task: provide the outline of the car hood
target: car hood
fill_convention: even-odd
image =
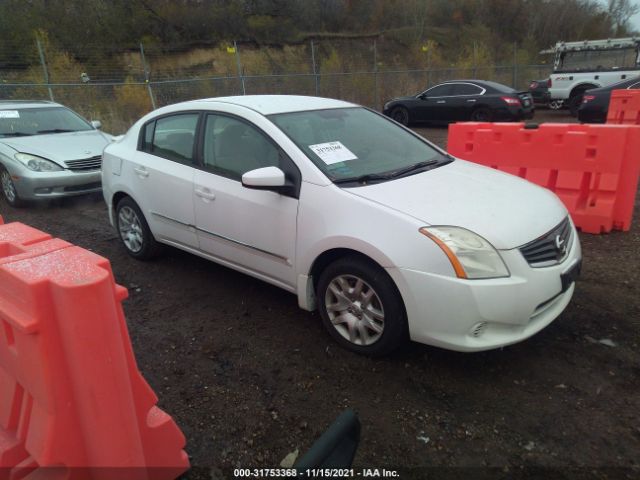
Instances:
[[[400,179],[362,187],[344,189],[350,193],[389,207],[418,219],[428,225],[449,225],[463,227],[480,235],[493,244],[495,248],[504,250],[519,247],[545,234],[562,221],[567,216],[567,210],[557,196],[550,191],[518,177],[462,160],[456,160],[448,165]]]
[[[64,167],[64,161],[88,158],[101,155],[105,146],[110,143],[110,136],[96,130],[88,130],[90,131],[49,134],[9,138],[1,138],[0,142],[12,148],[18,152],[26,153],[39,156],[53,161]]]

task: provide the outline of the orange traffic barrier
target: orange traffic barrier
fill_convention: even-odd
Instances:
[[[624,90],[612,90],[611,95],[606,124],[617,124],[640,125],[640,90],[636,89]]]
[[[454,156],[516,175],[554,191],[567,207],[576,226],[586,233],[601,233],[613,230],[629,230],[631,223],[640,167],[640,126],[612,125],[544,124],[536,128],[528,128],[522,123],[470,123],[455,123],[449,127],[448,150]]]
[[[81,248],[19,223],[3,224],[0,218],[0,480],[51,478],[70,480],[81,479],[174,479],[189,467],[188,457],[184,451],[185,437],[170,416],[156,406],[157,398],[138,370],[132,349],[121,304],[128,291],[115,283],[108,260]]]

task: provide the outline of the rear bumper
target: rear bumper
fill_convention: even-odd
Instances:
[[[607,118],[607,110],[601,107],[597,107],[593,106],[588,108],[582,108],[582,107],[578,109],[578,121],[585,123],[605,123]]]

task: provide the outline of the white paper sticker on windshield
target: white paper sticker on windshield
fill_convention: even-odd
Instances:
[[[309,148],[323,161],[328,165],[345,161],[358,159],[358,157],[339,141],[310,145]]]
[[[0,110],[0,118],[20,118],[19,112],[16,110]]]

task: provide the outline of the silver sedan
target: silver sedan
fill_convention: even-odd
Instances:
[[[13,206],[19,206],[26,201],[56,198],[86,194],[101,191],[101,160],[102,150],[111,140],[111,136],[99,130],[100,122],[88,122],[76,113],[59,104],[43,101],[0,101],[0,189],[6,201]]]

